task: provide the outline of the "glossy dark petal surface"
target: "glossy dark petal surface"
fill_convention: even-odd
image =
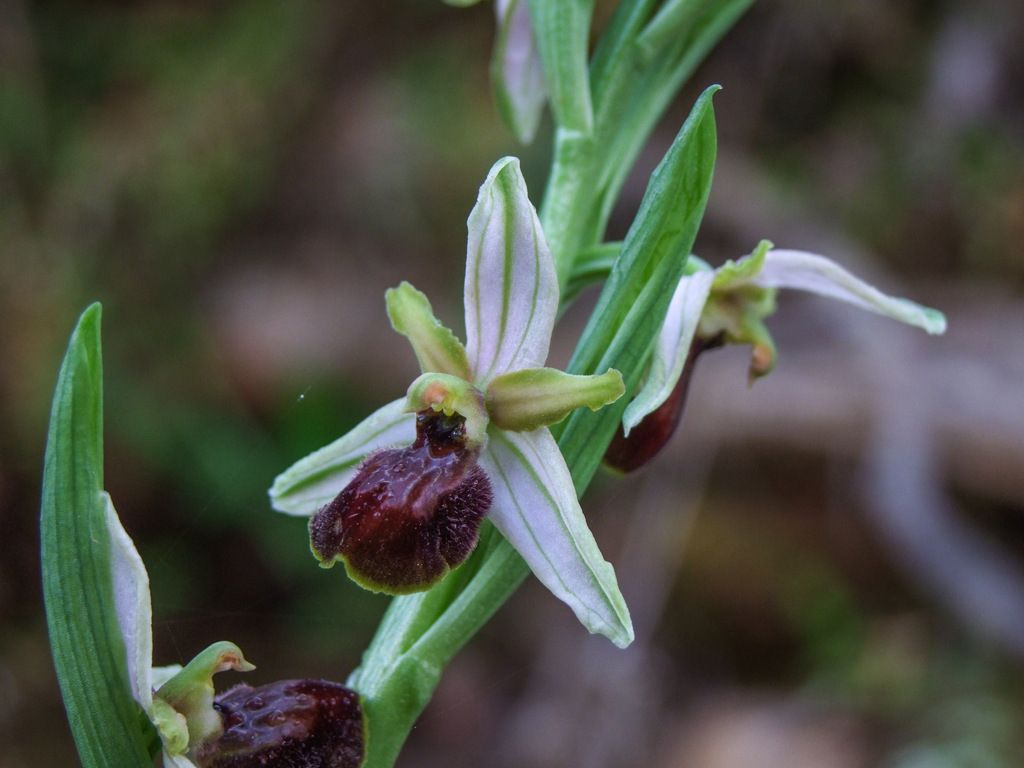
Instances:
[[[369,589],[398,594],[426,589],[467,558],[476,544],[480,523],[491,505],[492,493],[488,477],[477,464],[477,452],[466,447],[462,421],[427,412],[418,416],[416,441],[408,448],[382,450],[368,457],[348,486],[312,518],[310,525],[311,544],[315,554],[325,564],[341,558],[352,578]]]
[[[664,447],[678,428],[684,411],[689,387],[698,357],[705,351],[722,346],[723,339],[719,337],[712,340],[695,339],[690,349],[679,381],[667,400],[632,429],[629,436],[625,437],[621,424],[602,460],[610,468],[627,473],[637,470],[656,456]]]
[[[258,687],[239,685],[219,695],[214,705],[221,715],[225,730],[218,739],[201,748],[197,758],[199,768],[250,768],[275,766],[281,768],[358,768],[363,761],[365,734],[362,710],[357,693],[337,683],[323,680],[285,680]]]

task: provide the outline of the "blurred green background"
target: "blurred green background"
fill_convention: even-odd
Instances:
[[[565,609],[530,582],[454,663],[399,763],[408,766],[684,766],[688,768],[1020,766],[1024,747],[1024,175],[1024,7],[1016,0],[941,2],[934,0],[761,0],[701,67],[659,128],[622,197],[609,236],[622,237],[652,169],[702,87],[715,81],[721,157],[697,252],[714,263],[746,253],[760,238],[829,253],[879,284],[947,311],[951,332],[938,340],[818,300],[786,295],[773,326],[782,352],[778,372],[747,390],[743,349],[703,357],[684,424],[671,449],[633,479],[600,479],[583,504],[633,606],[639,641],[625,654],[583,634]],[[537,203],[550,153],[550,124],[531,148],[518,148],[495,115],[487,72],[494,27],[490,3],[460,11],[429,0],[371,3],[254,0],[2,1],[0,11],[0,768],[77,764],[51,668],[41,607],[37,523],[42,450],[53,382],[73,319],[92,299],[104,302],[107,485],[151,572],[158,663],[184,661],[214,639],[232,639],[257,663],[256,682],[303,676],[346,677],[387,602],[314,565],[302,521],[271,515],[264,492],[277,472],[403,391],[416,372],[414,358],[385,322],[383,290],[406,278],[430,294],[441,317],[459,329],[465,218],[490,163],[503,154],[519,154]],[[585,299],[556,333],[554,357],[565,362],[585,317]]]

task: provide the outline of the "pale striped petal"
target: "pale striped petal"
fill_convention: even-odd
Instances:
[[[328,445],[300,460],[276,478],[269,492],[272,508],[289,515],[311,516],[321,507],[333,499],[353,478],[359,465],[367,455],[379,449],[411,444],[415,437],[415,415],[405,411],[406,398],[402,397],[380,408],[346,434]]]
[[[671,394],[679,380],[704,308],[711,290],[715,275],[712,270],[702,270],[681,279],[672,299],[663,325],[660,331],[653,354],[650,367],[643,385],[635,398],[627,407],[623,415],[623,427],[626,435],[647,416],[665,402]]]
[[[614,570],[601,554],[580,507],[568,468],[549,430],[544,428],[531,432],[507,432],[495,428],[480,461],[492,482],[494,498],[490,516],[495,525],[524,558],[540,581],[558,598],[567,604],[590,632],[604,635],[619,647],[629,646],[634,636],[628,609],[618,587]]]
[[[496,376],[507,371],[544,366],[558,305],[559,293],[555,266],[534,207],[530,202],[517,158],[504,158],[495,164],[480,190],[477,202],[467,221],[469,233],[465,285],[467,350],[475,384],[482,390]]]
[[[879,314],[922,329],[931,334],[943,334],[946,328],[946,317],[937,310],[926,307],[906,299],[890,297],[856,277],[834,262],[820,255],[796,250],[773,250],[768,252],[763,269],[750,282],[765,287],[797,289],[814,293],[849,303],[862,309]]]

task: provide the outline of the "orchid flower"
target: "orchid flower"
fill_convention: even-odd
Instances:
[[[534,139],[545,104],[550,104],[556,126],[578,136],[587,136],[593,131],[594,118],[589,79],[589,42],[593,1],[589,0],[556,3],[540,0],[494,0],[497,29],[490,71],[499,114],[520,143],[529,145]],[[452,5],[467,6],[476,4],[477,0],[446,0]]]
[[[119,519],[108,494],[104,493],[117,621],[124,643],[131,693],[156,728],[160,738],[164,768],[238,768],[274,764],[274,760],[294,760],[301,756],[330,757],[339,768],[357,768],[363,758],[362,712],[357,694],[339,684],[316,680],[282,681],[254,688],[241,684],[215,697],[212,675],[229,670],[246,672],[254,669],[235,644],[223,641],[212,644],[185,666],[154,667],[152,661],[152,614],[148,575],[142,560]]]
[[[462,561],[475,544],[480,519],[485,512],[546,587],[573,610],[585,627],[623,647],[633,640],[632,625],[611,565],[604,560],[583,515],[568,468],[548,427],[584,405],[595,410],[618,399],[625,392],[620,372],[613,370],[594,376],[576,376],[544,367],[560,298],[555,266],[516,159],[506,157],[492,166],[469,217],[465,292],[466,345],[436,319],[426,297],[406,282],[386,292],[387,311],[394,329],[408,338],[423,371],[404,396],[383,406],[347,434],[292,466],[278,477],[269,492],[273,508],[286,514],[311,517],[311,544],[324,567],[343,560],[350,577],[370,589],[396,594],[425,589]]]
[[[528,0],[495,0],[494,6],[497,24],[497,34],[491,66],[491,76],[499,113],[520,143],[529,144],[534,138],[544,106],[548,97],[542,64],[529,13]]]
[[[773,249],[769,241],[762,241],[750,255],[715,269],[693,256],[688,263],[688,274],[680,280],[659,335],[644,384],[624,411],[622,423],[623,432],[617,445],[613,443],[611,465],[628,471],[640,465],[666,442],[681,414],[681,403],[676,401],[689,377],[683,372],[703,349],[726,342],[753,344],[750,379],[766,375],[775,366],[776,347],[762,320],[774,311],[777,288],[792,288],[826,296],[925,330],[930,334],[943,334],[947,326],[943,313],[905,299],[889,297],[825,257],[802,251]],[[657,421],[656,434],[644,435],[643,457],[632,455],[641,442],[637,439],[632,452],[625,449],[623,442],[635,428],[647,428]],[[663,414],[666,408],[674,410],[670,419]]]

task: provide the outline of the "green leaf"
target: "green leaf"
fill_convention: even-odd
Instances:
[[[395,331],[405,336],[413,348],[422,372],[435,372],[449,374],[467,379],[471,376],[466,351],[460,340],[436,318],[426,295],[404,280],[399,286],[386,290],[385,297],[388,317]]]
[[[588,69],[588,42],[594,0],[529,0],[530,15],[543,66],[552,109],[557,124],[560,128],[586,135],[593,130],[594,120]]]
[[[614,367],[622,372],[628,393],[635,391],[693,245],[710,190],[716,153],[716,139],[712,97],[719,87],[713,85],[702,93],[665,157],[653,173],[637,215],[623,243],[623,247],[567,370],[574,373],[591,374]],[[577,411],[570,416],[558,438],[578,487],[585,487],[596,469],[626,404],[624,399],[598,412]]]
[[[610,370],[601,375],[583,376],[568,374],[553,368],[533,368],[509,372],[493,379],[485,395],[487,406],[492,422],[501,429],[517,431],[529,431],[560,422],[575,409],[585,407],[595,410],[614,402],[625,392],[622,377],[618,371]]]
[[[654,49],[644,46],[642,35],[650,27],[636,28],[647,20],[638,13],[632,20],[634,38],[628,38],[611,62],[618,66],[601,79],[605,93],[595,103],[599,124],[609,120],[613,126],[608,136],[601,135],[600,156],[608,158],[595,185],[601,197],[595,218],[593,238],[600,237],[623,185],[653,127],[683,85],[716,44],[752,4],[754,0],[718,0],[700,4],[698,13],[687,25]],[[595,69],[599,62],[595,53]]]
[[[622,242],[608,242],[587,248],[578,253],[572,263],[572,269],[562,294],[562,303],[559,311],[564,311],[567,307],[581,292],[592,284],[607,278],[622,248]]]
[[[45,458],[41,516],[43,588],[53,658],[72,733],[84,768],[136,767],[149,768],[159,743],[155,730],[131,694],[125,646],[118,626],[113,589],[110,546],[103,489],[101,306],[95,303],[83,313],[70,340],[56,386]]]
[[[670,43],[673,38],[677,39],[686,35],[705,3],[705,0],[668,0],[649,23],[644,28],[638,39],[639,44],[649,56],[658,48]]]

